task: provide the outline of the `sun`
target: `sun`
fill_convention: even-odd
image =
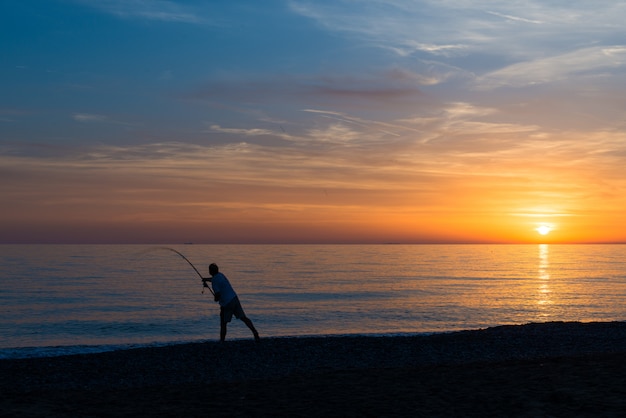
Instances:
[[[553,230],[553,227],[550,225],[546,224],[542,224],[536,228],[535,229],[538,233],[545,236]]]

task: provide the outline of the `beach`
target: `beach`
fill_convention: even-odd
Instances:
[[[0,417],[86,416],[422,416],[426,417],[497,416],[537,417],[542,416],[622,416],[626,408],[626,322],[550,322],[427,335],[395,336],[354,336],[266,338],[259,343],[249,340],[185,344],[58,357],[0,360]]]

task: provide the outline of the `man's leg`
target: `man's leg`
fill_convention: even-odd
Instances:
[[[224,308],[220,309],[220,341],[223,342],[225,341],[227,330],[227,322],[225,321],[224,312]]]
[[[245,317],[241,318],[241,319],[247,326],[252,332],[254,336],[255,340],[255,341],[259,341],[260,339],[259,335],[252,322],[249,318]]]

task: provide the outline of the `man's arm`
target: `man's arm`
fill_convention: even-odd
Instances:
[[[215,291],[215,289],[213,289],[214,299],[215,303],[219,301],[221,296],[219,291]],[[208,277],[210,278],[202,278],[203,282],[203,286],[208,288],[207,281],[212,283],[213,281],[213,277]]]

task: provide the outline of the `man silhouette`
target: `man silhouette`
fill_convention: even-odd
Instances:
[[[233,315],[238,319],[245,323],[248,328],[252,331],[255,341],[260,341],[260,337],[251,320],[246,316],[238,297],[227,278],[223,273],[219,272],[218,266],[213,262],[209,267],[210,278],[203,279],[205,287],[208,287],[206,281],[211,282],[214,295],[214,300],[220,304],[220,342],[225,341],[227,330],[227,325],[231,320]]]

